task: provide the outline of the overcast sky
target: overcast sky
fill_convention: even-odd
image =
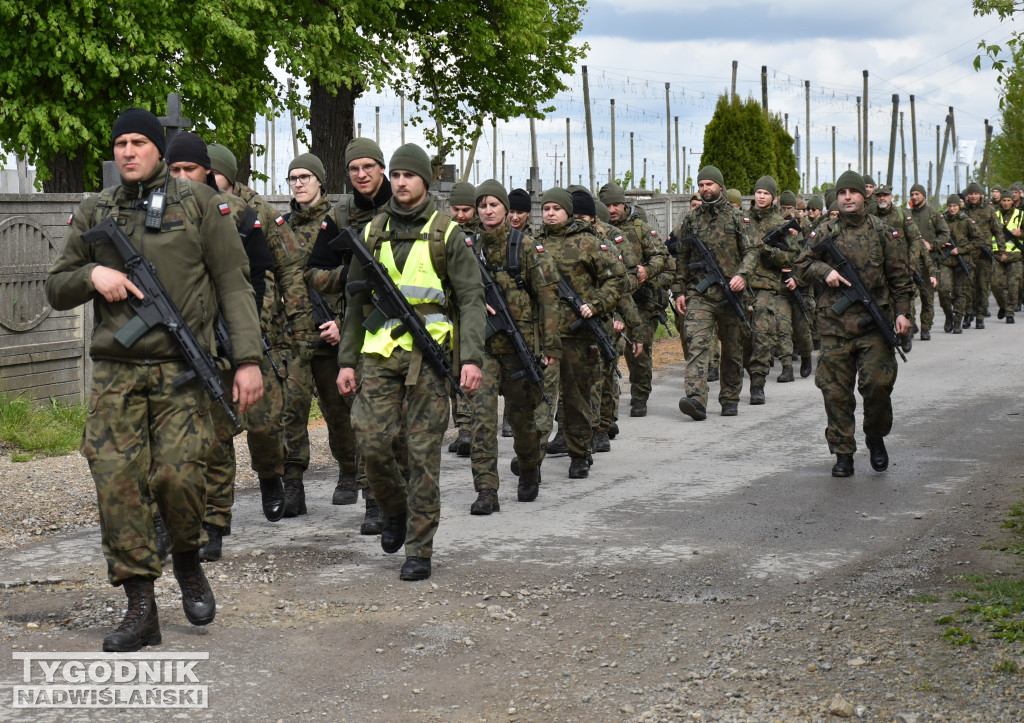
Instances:
[[[970,0],[931,0],[909,13],[896,3],[867,0],[847,5],[800,0],[758,4],[728,0],[699,4],[671,0],[590,0],[579,41],[590,45],[587,57],[594,131],[597,184],[605,182],[612,167],[610,101],[615,99],[615,173],[620,179],[630,164],[630,132],[634,141],[636,173],[642,173],[642,158],[648,158],[647,176],[658,186],[665,186],[666,147],[665,82],[670,84],[671,115],[679,119],[679,145],[687,150],[687,168],[696,176],[704,130],[718,96],[729,88],[732,60],[738,61],[737,93],[761,100],[761,65],[768,66],[770,111],[789,115],[790,133],[800,132],[800,173],[805,172],[804,143],[806,136],[804,80],[811,82],[811,187],[832,177],[832,125],[836,127],[837,164],[840,172],[857,159],[857,96],[863,93],[863,70],[869,70],[869,136],[875,145],[874,174],[880,182],[886,173],[893,93],[900,94],[910,184],[913,180],[909,94],[915,94],[920,181],[927,181],[929,161],[935,161],[935,126],[944,124],[948,106],[954,106],[958,139],[978,142],[974,162],[981,161],[985,118],[998,127],[998,101],[993,71],[973,71],[978,41],[1004,42],[1016,25],[973,16]],[[560,161],[565,185],[566,117],[570,118],[572,180],[588,181],[582,78],[578,68],[574,77],[565,79],[571,90],[555,97],[556,111],[537,123],[539,167],[545,187],[551,186]],[[526,119],[498,123],[497,146],[487,126],[478,151],[480,181],[494,175],[492,149],[498,149],[498,172],[501,176],[501,150],[505,151],[504,183],[523,187],[530,167],[530,137]],[[390,94],[364,96],[357,105],[356,118],[365,136],[375,137],[376,107],[380,106],[381,144],[387,158],[400,142],[399,100]],[[292,149],[287,119],[278,119],[275,181],[280,190]],[[901,193],[900,158],[896,155],[894,189]],[[422,141],[417,129],[407,128],[406,141]],[[942,184],[953,184],[950,157]],[[674,126],[673,122],[672,181],[676,175]],[[258,125],[257,142],[265,140],[263,122]]]

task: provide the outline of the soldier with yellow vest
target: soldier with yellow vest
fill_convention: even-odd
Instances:
[[[439,481],[441,448],[448,417],[448,381],[423,360],[408,333],[393,337],[395,326],[387,322],[374,332],[363,327],[363,322],[373,309],[371,291],[353,292],[353,283],[365,278],[361,266],[355,263],[350,270],[347,303],[338,350],[338,391],[344,395],[356,394],[352,407],[352,424],[365,461],[368,482],[385,518],[380,544],[386,553],[396,553],[404,544],[407,558],[400,571],[401,580],[421,580],[431,576],[432,540],[439,524],[440,498]],[[449,214],[439,211],[427,190],[433,173],[426,151],[413,143],[397,148],[389,165],[393,196],[385,210],[363,229],[363,240],[413,307],[422,314],[428,331],[443,349],[452,351],[455,315],[460,321],[460,348],[455,350],[456,369],[461,358],[460,386],[468,393],[479,389],[486,313],[479,266],[465,235]],[[395,438],[404,431],[408,446],[408,483],[404,479],[392,447]],[[356,369],[360,364],[361,378],[357,384]]]
[[[993,266],[992,289],[999,307],[997,318],[1001,319],[1005,317],[1007,325],[1015,323],[1014,315],[1019,299],[1022,271],[1022,254],[1017,245],[1007,239],[1004,234],[999,234],[991,246],[997,262]],[[996,220],[1004,226],[1023,245],[1021,226],[1024,219],[1024,212],[1014,207],[1012,197],[1007,197],[1000,200]]]

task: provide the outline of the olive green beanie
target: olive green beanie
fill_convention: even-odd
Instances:
[[[572,197],[570,193],[565,189],[557,187],[552,187],[544,192],[542,199],[542,207],[549,203],[554,203],[560,206],[571,217],[574,212]]]
[[[322,185],[324,182],[326,174],[325,168],[321,160],[315,155],[311,153],[306,153],[298,156],[289,164],[288,171],[289,176],[295,168],[306,169],[314,174]]]
[[[453,186],[450,192],[448,202],[450,206],[461,206],[476,207],[476,201],[478,196],[476,187],[472,183],[466,182],[457,182]]]
[[[624,191],[617,183],[609,182],[602,186],[599,192],[599,198],[603,204],[626,203],[626,199]]]
[[[728,189],[726,192],[727,199],[729,203],[737,205],[742,205],[742,195],[738,189]]]
[[[846,189],[855,190],[863,196],[867,197],[864,176],[852,170],[847,170],[840,175],[836,183],[835,188],[836,192]]]
[[[779,197],[778,185],[774,178],[768,175],[766,175],[759,178],[756,182],[754,187],[754,191],[763,190],[768,192],[772,195],[773,199]]]
[[[797,206],[797,198],[795,193],[790,190],[784,190],[779,196],[779,202],[780,206]]]
[[[373,140],[366,138],[353,138],[346,147],[345,152],[345,164],[347,166],[355,160],[363,158],[369,158],[384,167],[385,163],[383,154],[378,144]]]
[[[399,147],[392,156],[389,165],[389,171],[393,172],[397,170],[413,172],[424,180],[425,185],[429,186],[432,180],[433,172],[429,157],[423,148],[413,143],[408,143]]]
[[[963,207],[963,202],[961,198],[956,194],[951,194],[946,198],[946,203],[947,207],[950,205],[956,205],[959,207]]]
[[[506,210],[509,210],[509,201],[507,192],[503,185],[498,181],[494,179],[488,179],[481,183],[476,189],[473,205],[478,206],[481,199],[487,196],[491,196],[498,199],[502,203]]]
[[[698,183],[705,180],[711,181],[719,185],[724,190],[726,188],[722,172],[715,166],[708,165],[699,170],[697,179]]]
[[[237,170],[237,160],[233,153],[227,148],[220,144],[214,143],[208,145],[207,149],[210,159],[212,170],[218,172],[226,178],[233,187],[236,182]]]

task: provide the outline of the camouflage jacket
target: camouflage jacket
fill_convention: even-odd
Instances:
[[[519,253],[519,277],[524,284],[521,288],[516,279],[509,273],[508,262],[510,226],[507,222],[493,231],[486,231],[472,237],[474,251],[483,261],[489,273],[499,287],[503,296],[527,343],[537,354],[557,358],[561,357],[561,339],[556,308],[558,301],[557,283],[558,273],[554,258],[541,244],[524,235]],[[505,333],[489,334],[485,343],[486,350],[493,355],[516,353]]]
[[[1002,237],[1002,225],[996,216],[994,208],[986,199],[982,198],[979,204],[975,205],[965,201],[963,209],[975,222],[985,241],[990,244],[998,242]],[[981,247],[979,245],[979,256]]]
[[[153,175],[141,183],[122,184],[82,201],[71,216],[62,250],[51,267],[46,282],[46,299],[54,309],[65,310],[92,301],[96,317],[90,347],[90,357],[126,363],[146,364],[182,360],[182,353],[171,333],[163,326],[152,328],[127,349],[114,338],[118,331],[137,314],[129,301],[107,302],[96,290],[90,277],[94,268],[100,265],[125,272],[125,262],[111,242],[86,243],[81,235],[111,214],[140,254],[154,265],[156,274],[196,338],[207,351],[215,353],[214,326],[219,313],[224,314],[237,364],[259,363],[262,357],[259,322],[250,282],[248,260],[237,231],[228,216],[230,212],[227,197],[202,184],[169,177],[166,165],[161,161]],[[159,232],[144,228],[145,202],[150,193],[161,188],[167,182],[167,201]],[[183,205],[193,202],[201,219],[197,225]]]
[[[931,247],[930,252],[934,259],[939,249],[947,242],[949,235],[949,229],[943,215],[924,202],[919,206],[912,205],[910,209],[911,216],[922,236]]]
[[[696,235],[709,249],[716,258],[726,278],[739,275],[749,283],[758,262],[760,239],[754,240],[749,218],[729,203],[724,195],[712,203],[703,203],[685,216],[680,226],[674,233],[679,242],[674,279],[671,286],[673,297],[696,295],[696,285],[704,278],[701,270],[691,271],[689,264],[700,259],[692,244],[680,243],[690,234]],[[709,288],[704,295],[711,300],[718,302],[725,300],[723,292],[716,285]]]
[[[290,202],[291,211],[286,218],[297,243],[297,253],[301,267],[306,268],[316,245],[332,233],[325,227],[331,206],[329,199],[323,195],[313,204],[302,210],[293,198]],[[344,314],[344,296],[341,292],[321,293],[339,328]],[[315,344],[320,341],[319,328],[307,334],[295,333],[296,341]]]
[[[839,218],[821,225],[812,235],[809,247],[800,254],[795,268],[798,278],[815,281],[819,290],[816,302],[819,334],[851,338],[872,332],[874,328],[871,323],[861,324],[870,316],[861,304],[853,304],[840,316],[831,307],[843,297],[842,288],[826,285],[825,280],[834,268],[814,252],[813,246],[821,240],[831,236],[842,254],[856,269],[864,285],[885,314],[891,319],[896,315],[909,315],[911,298],[915,288],[907,263],[907,252],[898,231],[887,226],[879,219],[863,211],[859,213],[841,214]]]
[[[788,247],[785,251],[763,244],[760,240],[787,222],[775,205],[763,210],[755,208],[750,209],[751,231],[757,241],[759,253],[755,270],[748,282],[750,289],[769,290],[782,294],[784,289],[781,279],[781,272],[783,268],[791,269],[799,252],[795,236],[787,232],[784,238]]]
[[[567,279],[576,292],[593,311],[595,316],[608,320],[616,309],[620,296],[626,292],[627,285],[624,266],[610,250],[607,242],[595,236],[596,230],[589,222],[581,219],[571,219],[562,223],[552,225],[544,224],[537,240],[554,256],[559,274]],[[570,324],[580,317],[563,301],[558,304],[559,314],[559,330],[563,337],[587,337],[589,333],[583,324],[570,331]]]
[[[636,248],[626,240],[624,236],[616,226],[597,220],[593,224],[596,236],[605,241],[610,253],[617,258],[625,270],[627,287],[619,299],[614,316],[625,324],[627,328],[626,334],[631,340],[643,342],[643,337],[647,335],[644,323],[644,315],[640,312],[631,292],[635,291],[638,284],[636,277],[636,264],[630,265],[630,261],[635,260]]]
[[[984,244],[983,236],[976,223],[967,213],[962,210],[955,216],[951,215],[948,210],[942,215],[949,230],[949,237],[957,246],[959,252],[969,264],[980,252],[979,250]],[[949,253],[951,249],[947,247],[939,258],[939,263],[944,266],[958,267],[959,263],[953,255]]]
[[[1016,245],[1007,240],[1001,228],[1000,233],[996,238],[993,251],[998,261],[1003,253],[1007,256],[1007,262],[1021,261],[1021,251]],[[1012,208],[1009,212],[1004,213],[1000,208],[996,213],[996,218],[1002,228],[1006,227],[1012,230],[1021,228],[1023,212],[1019,209]],[[1024,245],[1024,237],[1017,237],[1018,242]]]
[[[932,257],[925,248],[919,228],[907,211],[892,204],[884,210],[877,206],[875,214],[885,225],[893,228],[899,232],[908,251],[908,258],[911,270],[917,270],[926,286],[930,283],[928,277],[936,277],[938,274],[936,266]]]

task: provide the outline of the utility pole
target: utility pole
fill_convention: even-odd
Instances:
[[[857,146],[858,157],[857,159],[859,172],[864,173],[863,165],[862,165],[865,154],[863,150],[862,135],[861,110],[861,97],[857,96],[857,139],[858,137]]]
[[[645,156],[643,159],[643,178],[646,179],[647,175],[647,159]],[[644,186],[646,186],[646,183],[644,183]]]
[[[938,195],[941,194],[941,187],[946,155],[949,144],[952,119],[948,114],[946,120],[946,127],[942,144],[942,150],[936,166],[936,182],[935,186],[937,196],[936,201],[938,202]],[[938,145],[938,126],[936,126],[936,136]]]
[[[983,152],[983,157],[981,165],[978,171],[978,176],[981,181],[986,177],[988,170],[988,166],[990,158],[990,145],[994,127],[989,124],[987,119],[984,120],[985,136],[985,144]]]
[[[406,141],[405,132],[406,127],[405,120],[405,108],[404,110],[405,103],[404,92],[400,96],[400,109],[401,131],[401,144],[404,145]]]
[[[634,136],[634,132],[630,132],[630,189],[635,188],[635,180],[636,176],[635,171]]]
[[[907,183],[906,162],[907,158],[905,148],[904,121],[904,113],[901,111],[899,115],[899,129],[900,137],[902,189],[901,199],[905,202],[907,198]]]
[[[886,181],[886,185],[892,186],[893,182],[894,165],[896,148],[896,144],[897,124],[899,112],[899,94],[892,94],[892,102],[893,104],[891,122],[890,142]]]
[[[915,96],[910,94],[909,99],[910,103],[912,140],[912,145],[913,163],[912,161],[914,183],[918,184],[918,161],[917,138],[916,122],[915,101]]]
[[[497,156],[498,158],[497,139],[497,120],[496,116],[492,116],[492,166],[493,170],[491,178],[500,179],[504,176],[504,171],[499,177],[498,172]]]
[[[615,163],[616,159],[615,140],[615,100],[611,98],[610,105],[611,129],[611,167],[609,171],[609,182],[613,182],[615,179]]]
[[[732,62],[732,69],[731,92],[730,101],[737,100],[736,89],[737,81],[738,61],[734,60]]]
[[[815,155],[815,182],[814,186],[816,187],[820,186],[819,179],[819,157]]]
[[[679,153],[679,135],[678,116],[674,117],[675,127],[675,156],[676,178],[676,193],[682,193],[680,160]]]
[[[380,141],[380,107],[376,105],[375,110],[375,141],[379,147]]]
[[[502,180],[505,175],[506,167],[505,163],[506,159],[505,151],[504,148],[501,152],[501,175],[497,177]],[[512,188],[511,182],[509,188]]]
[[[666,185],[670,185],[672,176],[672,120],[670,102],[670,83],[665,82],[666,113]]]
[[[529,122],[531,141],[531,164],[529,176],[527,182],[527,191],[535,201],[540,195],[542,186],[542,182],[540,178],[540,172],[538,156],[537,140],[535,126],[535,119],[531,117]]]
[[[809,182],[810,176],[810,88],[810,81],[806,79],[805,84],[805,158],[806,176]]]
[[[953,106],[948,106],[948,118],[950,126],[950,130],[952,145],[954,156],[953,162],[954,168],[955,192],[960,193],[960,186],[958,162],[959,158],[959,150],[955,128],[955,120]]]
[[[870,157],[869,156],[868,174],[874,179],[874,170],[873,166],[874,156],[874,144],[873,140],[869,141]]]
[[[768,94],[767,71],[767,66],[762,64],[761,73],[762,108],[763,110],[767,111],[768,107]]]
[[[297,132],[297,125],[294,110],[290,110],[290,120],[292,141],[293,153],[293,157],[297,157],[299,154]],[[289,96],[291,94],[293,87],[293,81],[291,77],[289,77],[287,83]]]
[[[596,181],[596,175],[594,157],[594,145],[589,86],[589,78],[586,65],[582,66],[585,116],[585,125],[587,148],[589,179],[589,188],[594,192]]]
[[[863,70],[863,136],[865,141],[865,145],[864,149],[866,154],[868,149],[869,129],[868,125],[869,107],[868,84],[868,69]],[[864,165],[865,169],[870,169],[873,163],[869,164],[869,159],[865,154]]]
[[[836,127],[834,124],[831,128],[832,152],[832,182],[834,186],[837,180],[836,149]]]
[[[565,156],[566,170],[566,176],[570,181],[571,186],[572,167],[571,166],[571,141],[570,122],[570,118],[566,117],[566,130],[567,148]]]

